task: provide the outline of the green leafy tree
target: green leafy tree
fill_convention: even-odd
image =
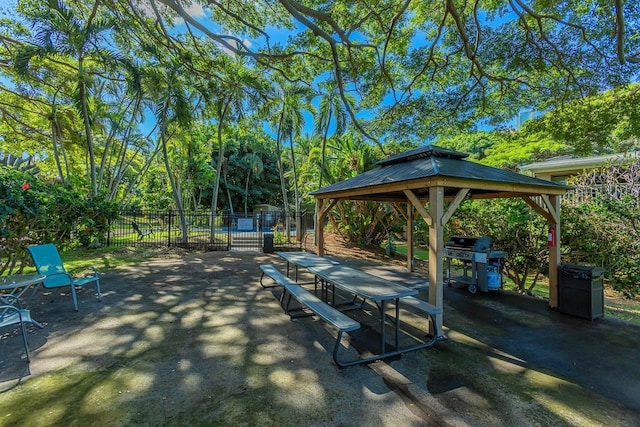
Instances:
[[[252,175],[259,176],[262,172],[264,168],[264,165],[261,158],[257,154],[249,153],[244,157],[244,161],[248,164],[248,171],[245,183],[245,198],[244,207],[245,217],[248,216],[248,204],[249,186],[250,180]]]
[[[523,132],[483,131],[481,132],[465,133],[446,139],[440,140],[435,144],[469,154],[469,160],[492,166],[515,170],[519,165],[542,160],[570,152],[570,146],[545,134]]]
[[[340,0],[329,3],[301,3],[282,0],[274,3],[236,1],[223,4],[206,3],[212,10],[209,19],[191,16],[177,0],[162,0],[164,4],[187,24],[201,31],[208,38],[236,55],[246,57],[293,80],[305,79],[308,84],[327,75],[332,75],[345,109],[354,127],[365,137],[378,142],[389,136],[400,135],[427,138],[457,130],[473,130],[480,120],[496,125],[509,119],[522,108],[547,111],[575,99],[625,84],[634,79],[640,59],[640,40],[636,35],[640,22],[636,3],[618,1],[605,5],[582,2],[538,2],[481,0],[476,2],[443,1],[436,4],[388,1],[372,6],[366,3]],[[268,30],[273,27],[290,29],[293,33],[286,43],[273,44]],[[213,29],[211,22],[222,23],[225,28],[233,28],[233,36]],[[349,93],[358,95],[353,106],[347,99]],[[252,39],[252,43],[244,43],[244,38]],[[158,17],[167,20],[175,17]]]
[[[344,133],[346,129],[348,121],[348,115],[340,98],[338,90],[334,81],[330,81],[321,86],[321,94],[319,111],[314,117],[314,130],[317,134],[322,135],[320,170],[318,184],[318,188],[322,187],[325,174],[326,164],[326,148],[327,140],[330,128],[333,122],[335,125],[334,135],[338,137]],[[353,104],[355,102],[351,96],[348,101]]]
[[[88,173],[91,186],[91,194],[98,195],[98,190],[96,150],[93,131],[95,119],[91,110],[90,92],[95,84],[95,79],[105,73],[109,67],[120,60],[116,54],[106,48],[108,34],[116,27],[116,21],[97,14],[101,4],[98,0],[89,10],[76,10],[60,0],[47,0],[42,2],[23,4],[21,12],[33,22],[35,30],[32,40],[19,49],[15,58],[15,68],[21,75],[28,76],[30,61],[35,57],[64,58],[71,62],[57,61],[57,64],[68,67],[68,72],[73,75],[76,84],[74,98],[84,126],[84,134],[88,157]],[[54,129],[54,138],[59,133]]]
[[[312,93],[308,87],[279,81],[276,88],[276,93],[272,98],[270,108],[272,116],[271,125],[276,130],[276,151],[279,160],[278,166],[281,176],[281,185],[284,204],[285,216],[287,223],[285,228],[287,240],[290,240],[290,209],[288,201],[284,167],[282,160],[282,153],[283,141],[288,140],[290,147],[291,158],[290,158],[293,177],[292,181],[294,189],[294,207],[297,219],[299,218],[300,208],[300,198],[294,142],[294,138],[299,138],[304,124],[303,110],[313,111],[310,101]],[[300,229],[298,224],[297,229]]]
[[[581,100],[568,103],[559,108],[549,112],[539,119],[526,122],[522,133],[545,138],[552,138],[565,143],[570,147],[572,153],[581,156],[593,155],[595,153],[617,153],[640,148],[639,140],[640,136],[640,84],[633,84],[593,95]]]
[[[63,247],[81,245],[87,247],[104,243],[110,222],[118,215],[117,206],[100,196],[87,198],[69,187],[54,183],[43,181],[29,171],[24,171],[11,167],[0,166],[0,274],[21,271],[25,267],[28,257],[25,249],[27,245],[52,242]]]
[[[256,70],[250,69],[242,58],[229,58],[222,62],[222,73],[219,84],[214,94],[211,108],[214,110],[217,123],[218,152],[216,170],[216,176],[211,207],[213,212],[217,211],[218,203],[218,195],[224,160],[225,148],[223,137],[223,132],[226,126],[233,123],[237,123],[247,115],[249,111],[255,110],[260,101],[264,99],[267,89],[267,85]]]
[[[188,89],[189,85],[185,79],[186,75],[181,64],[175,63],[168,63],[163,61],[159,64],[145,68],[145,83],[147,87],[150,106],[157,121],[159,133],[158,137],[163,159],[176,207],[179,215],[183,238],[185,243],[188,235],[182,193],[179,182],[174,174],[169,151],[169,143],[174,133],[180,129],[186,129],[191,122],[197,103],[191,98],[195,95]]]

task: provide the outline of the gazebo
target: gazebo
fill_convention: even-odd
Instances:
[[[413,250],[413,224],[416,212],[428,224],[429,232],[429,302],[439,308],[443,308],[443,279],[444,227],[462,202],[468,199],[509,198],[520,197],[538,213],[543,216],[554,231],[555,244],[549,248],[549,305],[554,309],[558,304],[558,269],[560,262],[560,196],[566,193],[571,187],[561,184],[523,175],[510,171],[483,165],[466,160],[467,154],[432,145],[425,146],[392,156],[378,163],[378,167],[354,177],[320,189],[312,193],[317,202],[316,242],[318,255],[324,255],[323,225],[328,212],[341,200],[354,200],[388,202],[394,205],[407,221],[407,268],[412,270]],[[438,315],[436,320],[440,331],[442,326],[442,315]]]

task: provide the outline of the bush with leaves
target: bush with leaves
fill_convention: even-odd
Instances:
[[[390,233],[401,231],[404,220],[400,220],[393,210],[390,205],[377,202],[351,201],[342,201],[336,205],[329,217],[332,229],[337,233],[346,241],[355,244],[366,246],[379,246],[383,241],[387,239]]]
[[[88,198],[71,189],[55,183],[44,182],[32,174],[7,167],[0,167],[0,274],[5,272],[22,271],[27,258],[25,247],[30,244],[51,242],[63,247],[77,245],[87,246],[96,240],[101,241],[106,235],[109,224],[117,215],[117,207],[100,196]]]

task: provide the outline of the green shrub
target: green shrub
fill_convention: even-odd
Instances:
[[[87,246],[97,241],[103,241],[110,221],[117,216],[117,208],[113,203],[105,201],[102,197],[87,197],[74,190],[55,183],[44,182],[34,175],[11,168],[0,167],[0,274],[5,272],[22,271],[27,258],[25,249],[26,245],[51,242],[61,247],[70,246]]]

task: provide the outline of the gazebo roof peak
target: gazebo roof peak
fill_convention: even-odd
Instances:
[[[531,177],[508,170],[489,166],[467,160],[468,154],[429,144],[424,146],[392,156],[378,163],[377,167],[353,177],[314,191],[310,194],[319,198],[342,198],[395,201],[407,201],[405,190],[411,190],[417,198],[422,199],[428,196],[430,187],[440,186],[444,189],[446,198],[455,198],[460,189],[467,189],[470,198],[489,198],[512,197],[519,195],[564,194],[570,187],[562,184]]]
[[[389,157],[376,163],[379,165],[384,166],[407,162],[423,158],[438,157],[460,160],[469,157],[469,154],[456,151],[430,144],[395,155]]]

